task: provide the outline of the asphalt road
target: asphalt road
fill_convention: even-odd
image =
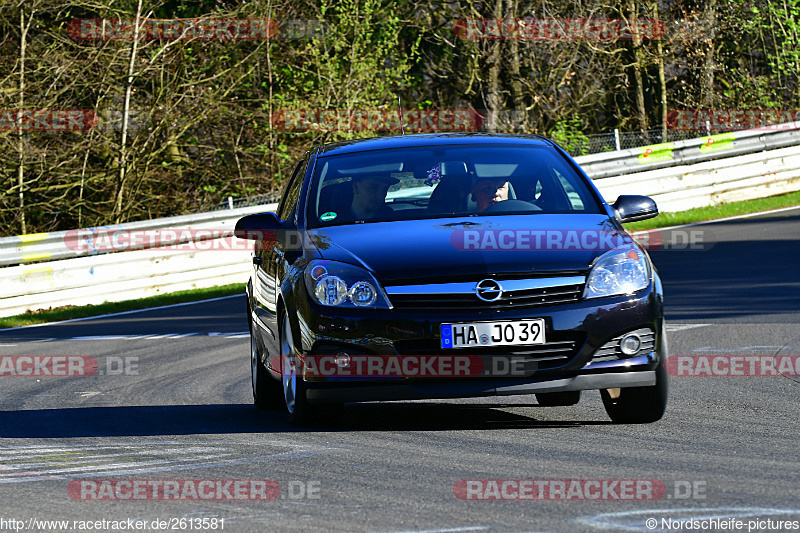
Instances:
[[[800,377],[785,370],[780,377],[672,377],[669,408],[662,422],[646,425],[611,425],[596,392],[584,393],[578,406],[543,408],[529,397],[349,405],[314,429],[297,430],[288,425],[283,414],[258,412],[251,404],[247,330],[242,297],[39,327],[0,331],[0,355],[83,356],[82,363],[97,361],[98,370],[88,377],[0,377],[0,530],[112,530],[112,522],[88,524],[74,521],[141,520],[151,530],[196,529],[233,531],[352,530],[391,531],[669,531],[669,520],[739,518],[744,530],[774,531],[775,521],[790,520],[800,529]],[[800,208],[777,213],[662,232],[664,242],[681,244],[688,235],[698,249],[662,249],[651,252],[664,281],[672,355],[779,356],[800,354]],[[551,480],[653,480],[649,486],[664,487],[661,499],[537,501],[462,501],[453,491],[459,480],[516,479]],[[144,480],[157,489],[164,480],[254,480],[274,480],[281,494],[273,499],[237,500],[228,497],[234,486],[214,485],[219,500],[153,501],[140,499],[120,480]],[[277,495],[269,491],[250,484],[255,498]],[[200,482],[180,482],[180,490],[198,489]],[[50,529],[44,520],[68,520]],[[154,524],[153,520],[192,519],[188,521]],[[656,528],[647,528],[647,518],[656,518]],[[492,495],[487,481],[479,487]]]

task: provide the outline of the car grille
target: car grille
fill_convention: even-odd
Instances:
[[[655,344],[655,334],[652,328],[642,328],[619,335],[602,345],[592,356],[592,362],[600,362],[624,359],[638,355],[653,352]],[[623,354],[620,348],[620,343],[623,338],[632,333],[637,334],[641,341],[641,346],[637,354],[629,355]]]
[[[485,301],[479,298],[475,290],[479,280],[436,284],[391,286],[386,288],[391,303],[397,310],[422,311],[446,311],[450,312],[490,310],[495,309],[525,309],[576,302],[581,298],[586,278],[583,274],[569,276],[553,276],[524,279],[495,279],[503,288],[503,294],[495,301]]]

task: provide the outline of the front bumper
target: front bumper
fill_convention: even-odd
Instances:
[[[419,381],[400,383],[361,383],[345,385],[341,383],[308,384],[307,397],[308,401],[313,403],[437,399],[498,396],[618,388],[652,386],[656,384],[656,370],[639,371],[587,374],[558,378],[549,377],[514,379],[508,378],[479,380],[466,380],[442,382],[427,382]]]
[[[417,313],[402,313],[395,310],[372,310],[368,313],[336,311],[311,303],[307,298],[298,298],[296,342],[300,360],[307,355],[345,353],[404,357],[414,355],[456,354],[457,350],[438,350],[440,323],[476,320],[504,320],[545,318],[547,339],[575,338],[575,349],[569,360],[552,366],[535,365],[524,376],[440,378],[359,378],[327,380],[318,376],[305,381],[308,401],[316,403],[336,402],[410,400],[420,399],[478,397],[651,386],[656,384],[656,368],[665,356],[662,349],[663,327],[663,310],[660,284],[654,282],[649,288],[633,296],[621,296],[525,310],[500,310],[487,314],[445,314],[433,312],[421,316]],[[642,327],[651,328],[655,333],[655,345],[652,351],[617,360],[591,361],[595,351],[616,335]],[[408,346],[414,346],[416,351],[410,354]]]

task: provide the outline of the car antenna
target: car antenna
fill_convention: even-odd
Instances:
[[[403,121],[402,108],[399,94],[397,97],[398,99],[398,108],[402,135],[404,135],[404,126]]]

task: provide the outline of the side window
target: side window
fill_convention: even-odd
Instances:
[[[306,154],[296,167],[281,197],[280,203],[277,212],[278,217],[282,220],[288,219],[298,202],[301,188],[304,180],[306,164],[308,160],[308,154]]]

